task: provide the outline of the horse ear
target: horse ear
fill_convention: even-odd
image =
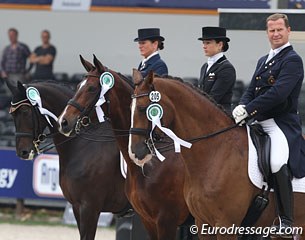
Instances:
[[[4,78],[4,81],[11,92],[13,94],[11,95],[15,95],[19,92],[18,91],[16,84],[12,81],[10,79],[6,78],[5,80]]]
[[[103,73],[101,72],[105,72],[105,69],[101,62],[97,59],[97,58],[93,53],[94,59],[93,60],[94,64],[98,71],[98,72]]]
[[[143,79],[143,77],[141,73],[141,72],[134,68],[133,69],[133,78],[132,76],[135,85],[139,84]]]
[[[91,63],[87,61],[80,55],[78,56],[80,56],[80,60],[82,64],[86,70],[87,72],[91,71],[94,67]]]
[[[19,81],[17,83],[17,87],[20,93],[23,93],[24,92],[25,94],[26,90],[26,89],[24,85]]]
[[[152,84],[154,76],[154,72],[151,70],[150,70],[146,78],[145,77],[145,81],[149,84]]]

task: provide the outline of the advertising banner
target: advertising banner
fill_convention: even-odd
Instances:
[[[57,200],[64,199],[59,184],[59,164],[58,155],[52,154],[44,154],[40,155],[33,161],[27,161],[19,159],[16,155],[15,150],[4,149],[0,149],[0,197],[18,198],[27,199],[55,199]]]

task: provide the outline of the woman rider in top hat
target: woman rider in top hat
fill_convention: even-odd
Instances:
[[[204,91],[210,95],[217,103],[223,106],[228,113],[231,113],[231,101],[233,93],[232,90],[236,81],[236,74],[235,69],[231,63],[227,59],[224,54],[229,48],[228,42],[231,40],[226,36],[226,29],[219,27],[202,27],[202,37],[197,39],[203,41],[203,49],[205,54],[208,58],[207,64],[205,62],[201,68],[199,83],[199,87]]]
[[[155,73],[161,76],[164,75],[168,75],[168,70],[167,66],[160,56],[157,50],[161,50],[165,47],[163,41],[165,40],[160,34],[160,28],[145,28],[143,29],[138,29],[138,37],[133,40],[136,42],[138,42],[140,53],[144,58],[139,65],[138,70],[141,71],[142,77],[146,77],[151,69]]]

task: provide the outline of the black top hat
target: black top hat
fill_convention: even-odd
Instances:
[[[144,29],[138,29],[138,37],[134,39],[135,42],[147,40],[159,40],[163,41],[165,40],[164,37],[160,36],[160,29],[158,28],[146,28]]]
[[[217,27],[203,27],[202,30],[202,37],[198,38],[198,40],[204,40],[219,39],[224,40],[228,42],[231,40],[227,37],[226,36],[226,30],[225,28]]]

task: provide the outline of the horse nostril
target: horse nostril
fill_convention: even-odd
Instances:
[[[25,150],[22,150],[20,153],[20,157],[25,158],[25,159],[28,158],[29,154],[29,151]]]
[[[144,159],[147,154],[149,154],[149,149],[148,149],[146,144],[142,143],[140,143],[136,145],[134,153],[135,153],[136,158],[138,158],[140,160]]]
[[[68,121],[64,118],[61,123],[62,127],[67,127],[68,123]]]

